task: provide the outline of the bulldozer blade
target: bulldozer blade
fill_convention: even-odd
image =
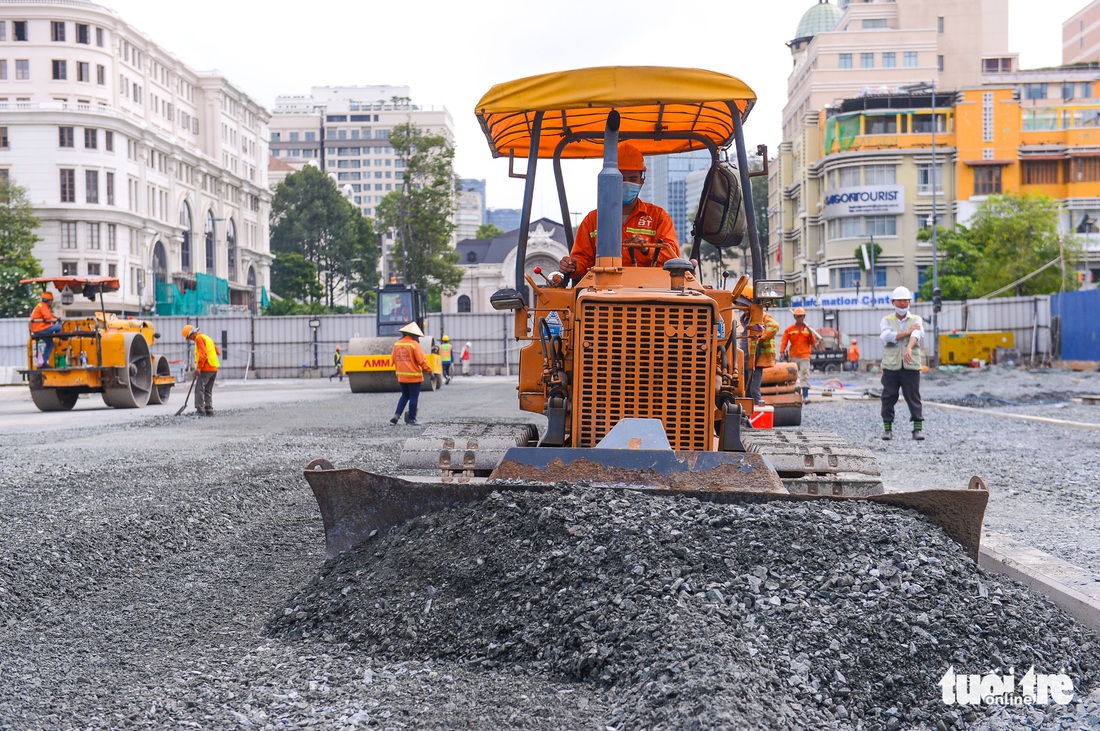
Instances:
[[[518,447],[507,450],[503,459],[490,476],[490,480],[498,480],[551,484],[565,482],[612,486],[639,485],[673,490],[728,491],[771,493],[786,493],[785,487],[767,457],[753,453],[583,448],[541,448]]]
[[[427,515],[461,504],[479,501],[500,490],[549,490],[549,486],[540,484],[499,486],[486,483],[437,483],[415,482],[356,469],[335,469],[327,460],[312,461],[305,469],[305,476],[319,505],[326,536],[326,558],[331,559],[368,539],[381,530],[402,524],[416,517]]]

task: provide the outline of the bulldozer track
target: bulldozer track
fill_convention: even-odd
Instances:
[[[747,450],[765,456],[776,470],[788,491],[797,494],[851,496],[866,496],[884,493],[877,460],[869,450],[852,445],[833,432],[801,430],[753,430],[743,435]]]
[[[443,482],[467,482],[474,477],[487,477],[500,462],[509,448],[527,446],[538,441],[538,428],[533,424],[497,424],[477,422],[442,422],[428,427],[422,435],[407,440],[400,456],[399,468],[440,470]]]

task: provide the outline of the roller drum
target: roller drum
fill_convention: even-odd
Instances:
[[[387,337],[376,337],[374,338],[351,338],[345,358],[345,374],[349,381],[352,393],[399,392],[400,388],[394,370],[374,371],[357,371],[359,356],[391,356],[395,338]]]
[[[104,384],[103,400],[109,406],[116,408],[142,408],[149,402],[153,384],[153,366],[148,344],[140,332],[127,332],[120,334],[124,341],[122,350],[125,355],[125,364],[110,369],[109,375]]]
[[[150,391],[148,402],[150,404],[159,404],[166,403],[169,398],[173,384],[157,385],[154,384]],[[154,357],[155,362],[154,369],[154,373],[155,377],[171,376],[172,374],[170,365],[166,356],[160,355]]]

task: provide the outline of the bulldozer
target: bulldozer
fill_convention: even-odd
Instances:
[[[110,277],[44,277],[20,280],[22,284],[45,288],[51,285],[61,294],[61,306],[71,305],[77,293],[94,302],[98,297],[101,309],[88,317],[62,319],[60,332],[51,335],[31,334],[27,343],[28,369],[19,371],[26,377],[34,404],[40,411],[68,411],[74,407],[81,393],[100,393],[106,405],[115,408],[136,408],[167,402],[175,382],[167,356],[152,354],[151,349],[159,335],[149,321],[121,318],[106,312],[103,295],[120,289],[119,279]],[[52,363],[39,362],[39,348],[48,337],[54,342]]]
[[[343,362],[343,372],[347,375],[351,393],[396,392],[400,389],[391,355],[395,340],[401,337],[400,328],[414,321],[426,332],[427,293],[411,284],[407,285],[394,279],[377,290],[377,337],[351,338]],[[426,335],[419,341],[432,372],[425,374],[422,389],[428,391],[438,390],[443,387],[442,358],[432,336]]]
[[[746,394],[748,365],[740,341],[744,313],[749,326],[762,322],[764,310],[786,298],[785,281],[766,278],[750,195],[749,162],[743,127],[757,97],[741,79],[707,70],[658,67],[601,67],[544,74],[495,85],[477,103],[476,114],[494,157],[508,157],[511,174],[526,180],[513,286],[496,291],[489,300],[496,310],[514,313],[514,337],[522,342],[517,389],[520,410],[546,416],[544,431],[531,424],[440,423],[406,442],[399,464],[402,469],[436,471],[438,478],[408,479],[335,466],[320,458],[305,467],[305,476],[319,504],[326,535],[326,556],[332,558],[390,526],[462,503],[483,499],[495,491],[554,490],[566,482],[723,502],[771,500],[867,500],[916,509],[941,526],[976,559],[988,489],[981,477],[974,477],[966,489],[933,489],[895,494],[885,492],[873,454],[826,432],[751,428],[754,403]],[[752,269],[729,288],[704,285],[696,272],[700,234],[693,233],[692,257],[672,256],[661,266],[624,266],[624,252],[640,244],[622,242],[623,184],[617,161],[619,142],[628,141],[647,157],[706,149],[716,167],[726,154],[737,173],[730,215],[742,215]],[[562,162],[577,159],[603,159],[597,182],[596,263],[575,283],[527,267],[526,249],[539,162],[551,161],[563,220],[570,220]],[[527,161],[523,174],[513,171],[517,160]]]

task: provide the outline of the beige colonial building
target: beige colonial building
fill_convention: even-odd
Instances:
[[[0,174],[26,189],[40,225],[35,253],[47,275],[111,276],[120,278],[123,288],[106,299],[113,311],[197,314],[258,307],[269,281],[267,111],[221,75],[195,71],[105,7],[81,0],[26,0],[0,3]],[[195,312],[178,310],[184,300]]]

